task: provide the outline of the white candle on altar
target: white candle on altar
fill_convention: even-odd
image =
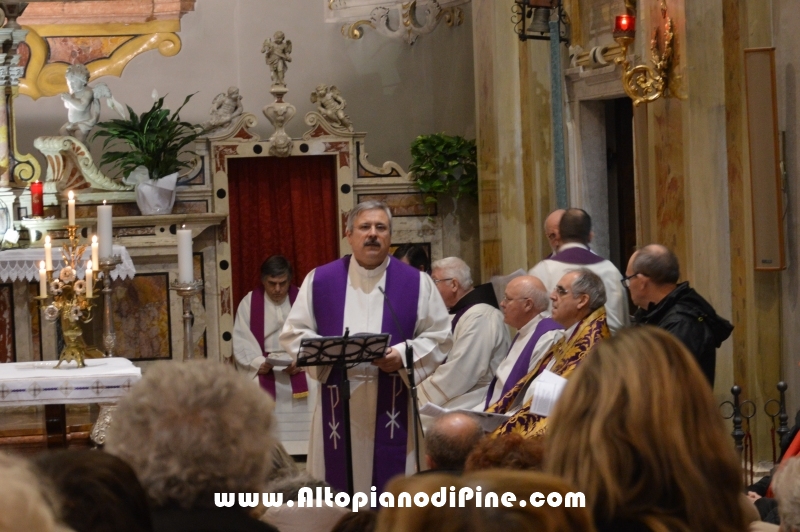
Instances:
[[[41,260],[40,265],[39,273],[40,287],[40,297],[47,297],[47,271],[45,267],[45,262]]]
[[[52,258],[52,249],[51,238],[48,234],[45,238],[44,251],[45,249],[45,266],[47,271],[53,271]]]
[[[103,205],[97,207],[97,227],[99,242],[99,257],[106,259],[110,258],[113,254],[112,243],[112,205],[107,205],[104,199]],[[99,262],[95,262],[95,266],[99,266]]]
[[[76,225],[75,222],[75,196],[73,191],[68,191],[68,224],[72,226]]]
[[[92,250],[91,257],[92,255],[91,264],[98,266],[99,264],[99,249],[98,238],[95,234],[92,237],[91,251]]]
[[[191,283],[194,279],[193,271],[192,248],[192,232],[188,229],[180,229],[177,231],[178,243],[178,266],[179,274],[178,279],[179,283]]]
[[[93,262],[91,261],[87,261],[87,265],[85,275],[86,297],[89,298],[93,297],[93,275],[92,266]]]

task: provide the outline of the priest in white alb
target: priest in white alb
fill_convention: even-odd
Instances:
[[[297,287],[291,284],[292,270],[287,258],[274,254],[263,262],[260,269],[260,284],[243,298],[238,307],[233,332],[233,353],[237,370],[256,382],[275,399],[276,436],[290,454],[306,454],[316,382],[307,380],[307,373],[297,368],[292,359],[280,346],[279,337],[285,321],[298,293]]]
[[[296,357],[302,339],[318,336],[341,336],[347,327],[351,335],[359,333],[391,333],[391,346],[385,356],[370,363],[362,363],[348,371],[351,392],[350,409],[354,490],[369,493],[372,485],[380,493],[387,481],[395,475],[412,473],[414,466],[413,434],[405,362],[405,341],[413,347],[415,380],[420,383],[429,376],[444,359],[451,346],[450,320],[442,299],[429,276],[389,256],[391,240],[391,213],[385,203],[369,201],[358,204],[349,214],[345,233],[354,254],[316,268],[306,278],[284,326],[280,339],[285,351]],[[347,491],[339,374],[322,367],[309,367],[309,374],[320,381],[320,392],[314,413],[307,468],[313,476],[325,480],[338,490]]]

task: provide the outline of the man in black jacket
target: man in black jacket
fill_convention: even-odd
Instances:
[[[716,350],[731,334],[733,327],[727,320],[718,316],[710,304],[685,282],[678,284],[680,273],[678,260],[674,253],[662,245],[651,244],[634,253],[629,261],[623,283],[628,288],[633,302],[638,308],[633,317],[634,323],[655,325],[666,330],[681,340],[694,356],[712,386],[714,382]]]

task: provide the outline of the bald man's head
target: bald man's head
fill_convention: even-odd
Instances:
[[[450,413],[437,418],[429,430],[425,440],[428,465],[432,469],[462,471],[468,455],[483,436],[484,432],[478,423],[470,416],[460,413]]]
[[[505,296],[501,304],[501,309],[506,323],[515,328],[519,329],[529,322],[536,316],[549,308],[549,296],[543,283],[538,277],[525,275],[511,279],[505,290]]]
[[[549,214],[545,220],[544,227],[545,233],[553,253],[557,252],[558,248],[561,244],[561,240],[559,226],[562,217],[565,212],[565,209],[557,209]]]
[[[680,277],[680,269],[677,257],[673,252],[663,245],[657,244],[650,244],[635,253],[631,260],[633,273],[639,273],[646,276],[654,283],[660,285],[673,285],[677,283]]]

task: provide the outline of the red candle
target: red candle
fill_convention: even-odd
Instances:
[[[43,192],[43,183],[37,181],[30,184],[31,196],[32,216],[44,217]]]
[[[616,16],[615,23],[615,32],[635,32],[635,16],[626,14],[624,15]]]

